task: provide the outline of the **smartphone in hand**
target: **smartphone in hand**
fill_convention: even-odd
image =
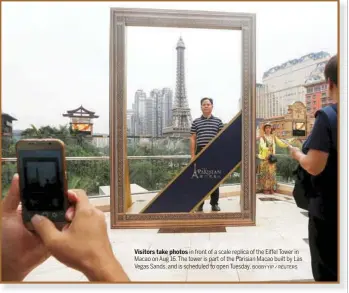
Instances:
[[[65,216],[66,211],[69,205],[67,195],[67,179],[66,172],[65,149],[64,143],[60,140],[56,139],[24,139],[17,142],[16,146],[17,166],[19,177],[20,194],[22,205],[22,216],[24,225],[30,230],[34,230],[31,224],[31,218],[36,214],[44,216],[48,218],[55,224],[58,229],[62,229],[66,223]]]

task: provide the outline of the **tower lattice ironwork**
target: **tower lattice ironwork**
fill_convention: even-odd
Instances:
[[[190,136],[190,130],[192,122],[192,119],[187,97],[185,82],[185,59],[184,57],[185,45],[181,36],[177,43],[176,49],[177,51],[177,63],[176,86],[175,101],[174,106],[172,112],[172,125],[169,127],[164,129],[163,134],[166,136],[173,136],[186,137]]]

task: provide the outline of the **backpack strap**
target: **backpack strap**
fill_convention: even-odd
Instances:
[[[331,132],[331,139],[333,148],[337,151],[337,111],[334,105],[331,105],[318,110],[324,113],[327,117],[329,121]]]

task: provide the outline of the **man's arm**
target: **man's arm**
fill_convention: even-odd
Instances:
[[[194,159],[195,155],[196,147],[196,134],[197,130],[196,121],[195,119],[192,124],[191,129],[190,145],[191,159]]]
[[[195,157],[196,143],[196,135],[195,133],[191,135],[190,140],[190,144],[191,158],[193,159]]]
[[[301,167],[307,171],[310,174],[314,176],[318,175],[325,169],[327,162],[329,154],[325,152],[317,150],[312,149],[311,148],[307,154],[308,155],[303,154],[300,150],[296,148],[291,148],[295,150],[291,150],[292,156],[294,158],[300,163]]]
[[[224,127],[224,125],[222,121],[220,119],[219,127],[219,131],[217,132],[220,132]]]

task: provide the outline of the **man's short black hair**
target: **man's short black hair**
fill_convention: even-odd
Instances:
[[[337,65],[338,61],[337,56],[336,54],[335,56],[331,57],[325,67],[324,73],[326,81],[330,80],[331,81],[337,86]]]
[[[200,105],[202,105],[205,100],[209,100],[212,105],[213,105],[213,99],[212,98],[204,97],[206,98],[202,98],[200,102]]]

